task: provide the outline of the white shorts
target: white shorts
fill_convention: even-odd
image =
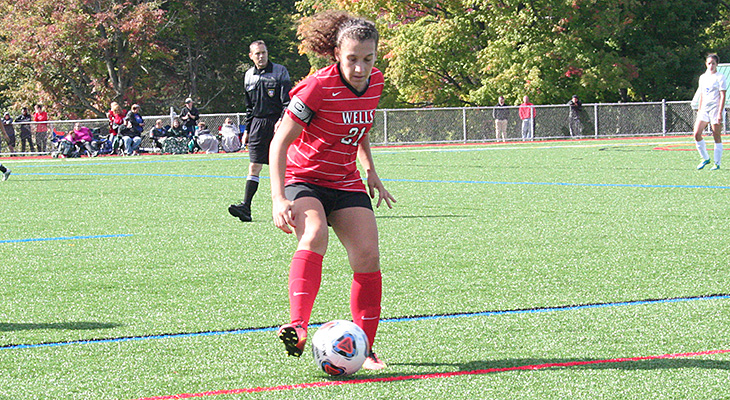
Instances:
[[[717,112],[717,107],[715,106],[713,107],[705,108],[698,110],[697,119],[698,121],[702,121],[707,122],[711,124],[715,124],[716,120]],[[721,123],[724,123],[726,116],[725,110],[723,110],[722,119]]]

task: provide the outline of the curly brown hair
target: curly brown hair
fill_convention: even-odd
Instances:
[[[354,39],[358,41],[374,40],[377,46],[379,35],[374,23],[363,18],[355,17],[345,11],[336,11],[332,10],[322,12],[301,20],[298,30],[298,34],[302,39],[300,50],[317,54],[335,61],[335,48],[339,47],[344,39]]]

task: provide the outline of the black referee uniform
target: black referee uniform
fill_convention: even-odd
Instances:
[[[287,69],[282,65],[269,62],[262,71],[253,66],[246,73],[244,78],[246,114],[245,121],[249,135],[248,143],[250,162],[260,164],[269,164],[268,156],[270,143],[273,138],[275,124],[283,114],[284,110],[288,107],[290,101],[289,92],[292,88],[291,80]]]
[[[249,69],[244,75],[246,116],[244,121],[247,127],[249,156],[250,164],[269,164],[269,148],[274,135],[274,129],[277,122],[282,116],[290,102],[289,93],[293,86],[287,69],[283,66],[269,61],[263,69],[259,69],[255,66]],[[244,222],[252,221],[251,216],[250,204],[258,188],[259,176],[247,176],[243,202],[239,204],[231,204],[228,209],[230,214]]]

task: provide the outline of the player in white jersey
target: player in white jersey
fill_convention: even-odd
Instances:
[[[710,159],[702,133],[709,123],[711,127],[715,144],[714,151],[714,165],[710,170],[718,170],[720,167],[723,149],[722,138],[721,139],[722,128],[725,117],[725,103],[728,84],[725,76],[717,71],[717,67],[719,63],[719,57],[715,54],[709,54],[706,58],[706,63],[707,70],[699,79],[700,98],[698,111],[694,129],[694,137],[696,142],[696,146],[702,158],[701,162],[697,167],[698,170],[703,169],[706,165],[710,164]]]

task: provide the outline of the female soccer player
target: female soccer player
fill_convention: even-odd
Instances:
[[[700,98],[698,111],[694,129],[694,137],[696,142],[696,146],[702,158],[702,160],[697,167],[698,170],[702,169],[711,162],[702,134],[707,125],[710,123],[715,143],[714,148],[714,165],[710,170],[718,170],[720,167],[723,148],[721,135],[723,122],[725,115],[725,103],[728,86],[726,79],[723,74],[717,72],[717,67],[719,63],[719,57],[715,54],[709,54],[706,58],[705,62],[707,69],[705,73],[700,76],[699,83]]]
[[[290,92],[291,102],[271,144],[270,167],[274,225],[287,233],[296,232],[298,246],[290,265],[289,292],[291,322],[282,326],[277,332],[289,355],[300,356],[304,348],[309,320],[321,280],[323,258],[328,244],[328,223],[346,249],[353,273],[350,306],[354,322],[364,330],[370,343],[369,355],[362,367],[368,369],[383,369],[386,365],[371,351],[380,319],[382,284],[379,260],[378,233],[371,200],[378,191],[378,208],[384,199],[389,208],[396,200],[385,188],[375,171],[368,135],[383,87],[383,74],[374,67],[379,35],[373,23],[341,11],[329,11],[314,16],[299,28],[305,49],[330,58],[336,62],[306,78]],[[367,189],[363,183],[355,159],[360,161],[367,177]]]

